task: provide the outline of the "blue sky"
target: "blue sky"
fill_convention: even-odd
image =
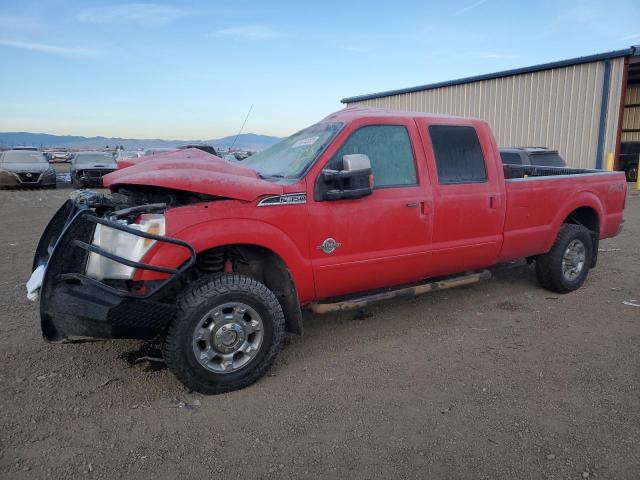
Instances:
[[[0,0],[0,131],[26,131],[65,134],[181,139],[210,139],[236,133],[251,104],[254,108],[244,131],[285,136],[341,108],[341,97],[423,84],[618,49],[640,43],[640,1],[591,1],[540,0],[536,2],[496,0],[391,1],[212,1],[135,3],[114,1],[97,2],[73,0]]]

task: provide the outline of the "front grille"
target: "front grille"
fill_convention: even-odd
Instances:
[[[19,178],[22,183],[37,183],[39,179],[40,175],[40,172],[19,172],[17,174]]]

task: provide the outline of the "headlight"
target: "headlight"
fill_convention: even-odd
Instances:
[[[110,253],[134,262],[140,262],[144,256],[155,243],[155,240],[148,239],[114,229],[97,223],[92,244],[99,247]],[[116,279],[123,280],[132,279],[135,269],[94,253],[90,253],[86,269],[86,275],[99,280],[106,279]],[[143,214],[139,218],[137,223],[126,225],[130,228],[157,235],[165,235],[165,216],[160,214]]]

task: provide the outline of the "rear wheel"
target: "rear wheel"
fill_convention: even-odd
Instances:
[[[284,316],[277,298],[265,285],[249,277],[233,274],[220,274],[189,288],[179,301],[179,313],[170,326],[165,339],[163,351],[165,360],[170,369],[185,386],[192,390],[207,394],[215,394],[240,389],[253,383],[266,373],[282,346],[284,335]]]
[[[635,165],[629,166],[626,171],[627,180],[631,182],[636,182],[638,178],[638,166],[637,164]]]
[[[549,252],[536,258],[536,274],[541,285],[547,289],[559,293],[568,293],[581,287],[587,276],[590,267],[593,254],[593,242],[589,230],[582,225],[567,224],[563,225],[553,246]]]

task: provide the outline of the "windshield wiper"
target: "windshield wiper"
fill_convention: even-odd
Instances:
[[[259,177],[263,179],[274,178],[286,178],[285,175],[280,174],[268,175],[264,175],[260,173],[259,172]]]

